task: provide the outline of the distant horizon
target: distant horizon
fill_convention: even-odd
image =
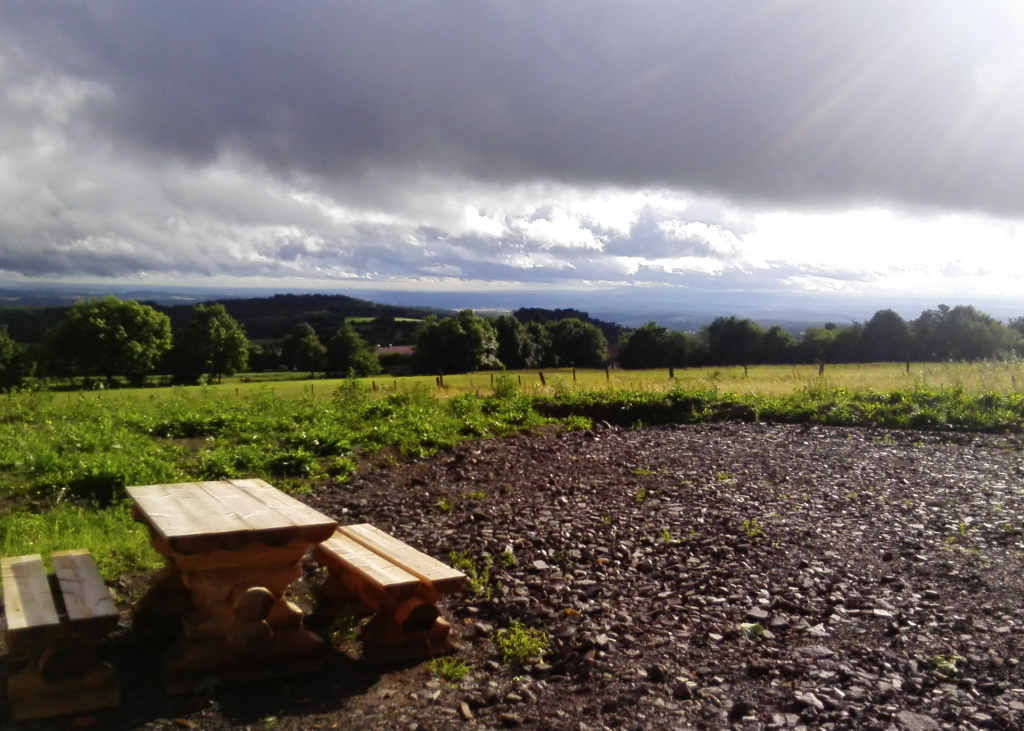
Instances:
[[[936,301],[922,297],[888,298],[830,294],[773,292],[701,292],[670,289],[609,287],[605,289],[569,290],[536,289],[497,291],[429,291],[394,289],[369,289],[277,287],[239,287],[100,282],[11,282],[0,280],[0,298],[9,293],[62,295],[66,302],[87,294],[125,296],[131,295],[163,304],[183,304],[218,299],[272,296],[276,294],[318,294],[347,296],[383,304],[448,310],[513,311],[521,307],[539,307],[547,309],[575,309],[588,312],[591,316],[633,328],[648,321],[692,330],[719,317],[736,316],[764,324],[820,325],[831,321],[840,326],[868,320],[878,310],[891,309],[907,320],[915,319],[923,311],[944,305],[970,305],[1003,321],[1024,315],[1024,301],[1005,298],[947,298]],[[662,298],[668,291],[674,296],[670,301]]]

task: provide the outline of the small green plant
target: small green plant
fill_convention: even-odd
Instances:
[[[760,623],[742,623],[738,626],[748,640],[753,642],[759,640],[764,635],[765,629]]]
[[[470,669],[466,662],[461,659],[453,657],[443,657],[432,660],[427,663],[428,670],[436,676],[444,680],[453,685],[457,686],[468,673]]]
[[[492,564],[492,559],[488,556],[483,559],[482,566],[478,566],[468,550],[450,552],[449,557],[452,567],[466,574],[469,579],[467,587],[471,594],[476,595],[483,594],[486,599],[492,598],[493,589],[490,585],[491,579],[490,569]],[[500,587],[500,582],[496,585]]]
[[[638,503],[642,503],[647,497],[647,491],[646,487],[641,486],[636,492],[634,496],[634,500]]]
[[[631,474],[638,476],[647,476],[657,474],[656,471],[654,471],[642,468],[638,468],[640,469],[635,469],[631,470]]]
[[[571,415],[566,418],[565,423],[565,427],[566,431],[580,431],[591,430],[593,427],[593,420],[585,416]]]
[[[855,500],[859,497],[859,493],[855,491],[850,491],[844,494],[844,498],[848,500]]]
[[[446,498],[438,498],[437,505],[439,509],[444,512],[452,512],[456,507],[454,503]]]
[[[970,527],[966,523],[960,522],[957,527],[957,535],[958,539],[962,542],[967,542],[969,538],[969,533]]]
[[[667,528],[661,530],[660,535],[661,539],[665,542],[668,543],[672,542],[672,537],[670,532]]]
[[[463,497],[473,500],[482,500],[486,498],[486,494],[482,491],[476,491],[468,493]]]
[[[549,641],[547,635],[543,630],[528,627],[515,620],[507,629],[498,631],[492,638],[503,661],[509,663],[521,663],[531,658],[541,656],[549,651]]]
[[[716,480],[720,482],[726,482],[732,480],[733,477],[732,474],[726,471],[721,471],[723,472],[718,472],[716,476]]]
[[[763,531],[759,521],[756,519],[744,520],[742,526],[743,531],[747,538],[753,540],[763,535]]]
[[[609,525],[613,522],[612,521],[611,517],[606,515],[602,515],[600,518],[603,524],[608,525]]]
[[[331,622],[331,623],[322,633],[323,637],[327,640],[331,647],[336,649],[345,643],[355,641],[358,637],[360,622],[358,617],[351,613],[347,612],[343,612]]]
[[[518,563],[516,556],[512,551],[506,548],[498,557],[498,562],[502,567],[509,568],[516,566]]]
[[[954,654],[943,656],[932,656],[931,661],[932,667],[939,673],[947,677],[953,677],[959,674],[960,670],[957,664],[965,661],[964,657]]]

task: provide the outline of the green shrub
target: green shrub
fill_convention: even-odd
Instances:
[[[549,650],[549,643],[547,635],[544,631],[527,627],[516,620],[507,629],[498,631],[492,638],[503,661],[510,663],[522,663],[529,659],[546,654]]]

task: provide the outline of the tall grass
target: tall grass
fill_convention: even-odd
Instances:
[[[49,565],[49,557],[52,551],[85,548],[91,552],[103,577],[110,580],[124,573],[142,571],[158,567],[163,561],[150,545],[148,532],[143,526],[132,521],[126,506],[97,510],[84,506],[60,504],[43,513],[38,514],[24,511],[13,511],[0,520],[0,555],[13,556],[40,553]]]

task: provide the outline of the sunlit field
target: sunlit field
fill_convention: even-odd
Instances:
[[[421,377],[256,382],[244,375],[212,386],[101,391],[23,393],[0,399],[0,554],[15,555],[80,547],[91,550],[106,577],[156,566],[159,558],[148,546],[145,531],[130,520],[123,488],[128,485],[261,477],[289,492],[301,492],[316,484],[344,482],[361,470],[381,468],[403,459],[427,457],[465,440],[500,437],[547,424],[561,430],[588,429],[604,421],[635,429],[650,425],[735,420],[916,429],[975,430],[1005,433],[1024,431],[1024,372],[1018,363],[911,364],[910,370],[895,364],[828,366],[820,376],[816,366],[685,369],[640,371],[562,370],[467,374],[443,377]]]
[[[969,393],[993,392],[1012,393],[1024,390],[1024,362],[972,363],[910,363],[909,374],[904,363],[826,365],[820,376],[817,365],[781,366],[721,367],[675,369],[670,380],[668,369],[634,371],[593,369],[555,369],[506,372],[529,395],[553,395],[568,388],[594,389],[621,388],[663,391],[674,387],[717,390],[722,393],[753,394],[769,397],[783,396],[808,387],[843,388],[852,391],[871,389],[882,392],[919,386],[930,388],[958,387]],[[309,374],[288,373],[242,374],[208,386],[132,389],[117,389],[116,396],[160,400],[180,393],[203,394],[209,397],[229,397],[268,393],[283,398],[315,397],[328,398],[345,379],[309,379]],[[443,398],[464,393],[488,394],[497,372],[445,375],[440,388],[435,376],[391,377],[384,375],[356,381],[379,395],[427,388]],[[113,394],[100,391],[67,393],[63,398],[110,398]]]

